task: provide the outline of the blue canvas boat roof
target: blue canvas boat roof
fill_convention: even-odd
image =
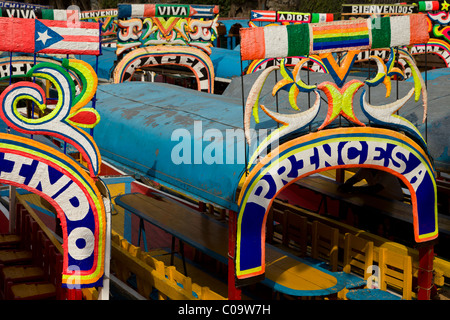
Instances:
[[[238,45],[232,50],[223,48],[213,47],[211,48],[212,52],[210,56],[212,62],[214,67],[215,76],[218,78],[230,79],[233,77],[238,76],[242,73],[241,67],[240,46]],[[249,65],[251,61],[242,61],[242,69],[244,70]]]
[[[212,47],[210,57],[214,67],[215,77],[219,78],[230,79],[234,76],[238,76],[241,74],[240,57],[240,47],[236,47],[234,50]],[[115,62],[117,59],[116,52],[116,48],[106,47],[102,47],[102,54],[98,58],[98,66],[96,67],[97,60],[96,56],[82,55],[77,55],[76,58],[84,61],[90,64],[94,69],[97,68],[97,74],[99,79],[108,80],[111,78],[113,70],[115,66]],[[250,61],[242,61],[242,68],[244,69],[249,65]]]
[[[103,158],[124,169],[149,178],[201,200],[236,211],[236,191],[245,168],[243,124],[242,85],[240,77],[235,77],[223,95],[215,95],[162,83],[130,82],[115,84],[99,85],[97,93],[97,107],[102,119],[95,129],[94,138],[98,145]],[[449,145],[449,110],[447,106],[449,92],[444,84],[437,78],[428,82],[429,109],[427,126],[428,150],[434,159],[436,170],[450,172]],[[425,126],[422,122],[423,109],[421,99],[417,102],[412,99],[400,110],[400,116],[404,117],[418,127],[421,133],[425,136]],[[391,98],[385,98],[386,89],[382,86],[371,88],[371,104],[378,105],[386,104],[396,99],[396,86],[394,83]],[[276,108],[276,100],[271,93],[275,79],[270,75],[261,94],[260,103],[273,110]],[[252,118],[251,129],[276,129],[277,123],[259,110],[260,122],[256,124]],[[288,103],[288,92],[282,91],[278,98],[279,113],[299,112],[293,110]],[[323,100],[321,109],[312,126],[312,130],[316,130],[326,117],[327,107],[325,94],[321,93]],[[259,73],[243,76],[245,99]],[[360,90],[354,98],[354,111],[359,120],[367,124],[369,123],[359,107]],[[329,74],[310,73],[310,83],[318,83],[331,79]],[[413,84],[407,81],[398,83],[399,97],[403,97],[411,88]],[[297,102],[301,111],[308,107],[307,93],[301,93]],[[335,120],[331,126],[351,126],[344,120]],[[299,135],[307,132],[309,128],[293,133]],[[185,163],[177,164],[181,158],[185,159]],[[277,79],[282,79],[278,73]],[[211,136],[216,138],[211,142]]]
[[[235,209],[235,194],[239,180],[245,167],[245,161],[237,162],[228,152],[221,157],[213,152],[212,155],[222,159],[216,163],[207,164],[211,157],[203,156],[211,144],[202,140],[204,133],[209,132],[217,136],[218,153],[227,147],[225,138],[226,130],[240,130],[242,126],[242,105],[236,99],[201,93],[193,90],[161,83],[127,82],[125,83],[99,86],[97,93],[97,107],[102,119],[95,129],[94,136],[103,158],[107,159],[114,164],[148,177],[206,202],[212,202],[220,206]],[[186,143],[184,163],[178,164],[180,152],[176,153],[176,146],[181,143]],[[243,146],[243,134],[229,144],[234,148],[236,144]],[[241,114],[240,119],[235,118],[237,114]]]
[[[99,79],[109,80],[110,78],[117,59],[116,48],[110,47],[102,47],[102,54],[98,58],[98,66],[96,66],[97,60],[97,56],[87,55],[76,55],[76,58],[84,61],[88,63],[97,71],[97,75]]]

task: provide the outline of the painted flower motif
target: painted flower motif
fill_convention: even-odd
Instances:
[[[305,63],[306,63],[310,60],[308,58],[304,58],[297,64],[292,72],[287,68],[285,67],[284,58],[281,62],[280,67],[280,72],[283,77],[283,79],[277,83],[274,87],[272,91],[272,95],[274,96],[281,90],[286,90],[289,94],[289,101],[292,108],[296,110],[300,110],[297,104],[297,100],[299,92],[310,92],[316,89],[318,87],[315,85],[309,85],[303,82],[300,77],[300,71]]]
[[[356,116],[353,109],[353,98],[356,93],[364,84],[363,82],[356,80],[352,80],[344,85],[341,89],[336,84],[329,82],[324,82],[319,85],[318,89],[323,91],[326,95],[328,99],[328,110],[326,118],[322,124],[317,130],[320,130],[327,126],[340,115],[344,116],[348,120],[356,124],[362,126],[366,126]]]

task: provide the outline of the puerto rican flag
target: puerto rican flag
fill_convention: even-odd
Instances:
[[[276,22],[276,11],[260,10],[252,10],[250,20],[253,21],[261,21],[272,22]]]
[[[0,30],[2,30],[2,37],[0,37],[0,51],[32,53],[61,54],[100,55],[100,29],[98,23],[75,21],[61,21],[13,18],[0,18]]]
[[[215,6],[195,5],[190,5],[190,16],[200,20],[200,18],[213,19],[219,12],[219,6],[215,5]]]

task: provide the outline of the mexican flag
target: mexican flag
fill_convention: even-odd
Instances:
[[[100,31],[98,23],[88,22],[82,22],[77,20],[69,21],[61,21],[15,18],[8,18],[0,17],[0,30],[2,30],[2,37],[0,37],[0,51],[13,52],[33,53],[62,54],[100,55]]]

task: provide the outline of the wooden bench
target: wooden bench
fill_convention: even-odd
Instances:
[[[166,197],[160,195],[152,197],[137,193],[119,195],[115,200],[118,205],[159,228],[180,239],[186,244],[208,255],[212,258],[227,265],[229,260],[228,254],[229,231],[226,225],[203,214],[183,206]],[[344,288],[345,283],[331,271],[312,265],[298,257],[267,244],[265,251],[265,258],[266,262],[265,277],[261,283],[278,292],[294,296],[325,296],[337,293]]]
[[[340,238],[339,241],[339,249],[343,248],[344,242],[342,235],[349,233],[373,242],[374,244],[374,260],[377,261],[379,248],[384,247],[395,252],[403,254],[407,254],[411,256],[413,260],[413,273],[414,277],[417,277],[418,271],[419,257],[418,250],[412,248],[368,232],[320,214],[285,203],[275,198],[273,205],[274,217],[283,217],[284,211],[289,210],[294,213],[304,216],[308,218],[308,233],[311,233],[311,227],[312,221],[317,220],[339,229]],[[445,283],[450,284],[450,262],[439,257],[434,257],[434,271],[435,273],[434,282],[442,286]]]
[[[211,290],[205,286],[201,286],[192,282],[192,278],[185,276],[176,270],[175,266],[166,266],[163,262],[156,259],[149,253],[141,251],[141,249],[129,243],[118,234],[112,231],[112,249],[113,269],[120,280],[126,282],[133,273],[136,277],[136,281],[137,291],[148,300],[153,288],[157,289],[158,299],[170,299],[174,300],[178,299],[185,300],[225,300],[223,296]]]
[[[405,202],[389,199],[375,195],[365,194],[350,194],[338,191],[339,183],[330,179],[317,175],[304,178],[297,181],[296,184],[302,188],[306,188],[322,195],[322,199],[317,212],[321,209],[320,205],[326,205],[326,199],[327,197],[357,208],[369,207],[375,209],[385,216],[412,224],[413,222],[412,205]],[[438,218],[439,232],[450,236],[450,216],[442,214],[438,214]],[[346,214],[342,212],[339,214]]]

